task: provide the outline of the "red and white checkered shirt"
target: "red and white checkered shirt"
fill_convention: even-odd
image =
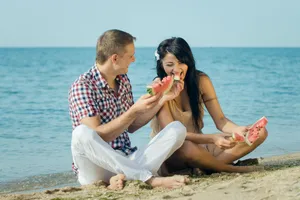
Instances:
[[[126,74],[117,76],[116,80],[119,84],[118,96],[115,96],[113,88],[110,88],[107,82],[101,75],[95,64],[89,71],[81,75],[72,85],[69,92],[69,109],[70,115],[72,122],[73,129],[79,125],[82,118],[87,117],[100,116],[101,124],[105,124],[111,121],[121,115],[129,109],[134,103],[132,93],[132,89],[129,78]],[[122,134],[113,141],[109,143],[113,149],[121,151],[128,155],[134,152],[138,147],[131,147],[131,143],[128,134],[128,130],[125,130]]]

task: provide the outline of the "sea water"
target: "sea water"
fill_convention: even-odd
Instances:
[[[71,171],[72,160],[70,146],[72,128],[68,110],[68,91],[71,84],[81,74],[88,70],[95,62],[95,48],[0,48],[0,186],[0,193],[27,190],[33,190],[61,185],[77,185],[76,180]],[[246,157],[270,156],[300,151],[300,87],[300,48],[192,48],[197,68],[207,74],[212,80],[222,109],[226,116],[234,122],[240,125],[251,124],[264,115],[269,121],[267,128],[269,132],[269,136],[263,145],[262,145]],[[145,86],[156,76],[155,69],[154,48],[136,48],[136,62],[130,65],[128,74],[131,81],[135,101],[147,91]],[[150,129],[149,124],[130,136],[134,146],[140,146],[146,144],[149,140]],[[208,112],[205,110],[203,133],[214,133],[218,132]]]

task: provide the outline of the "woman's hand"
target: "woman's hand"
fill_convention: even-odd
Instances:
[[[174,82],[171,89],[170,89],[168,93],[164,94],[162,98],[163,103],[164,105],[164,102],[171,100],[176,98],[184,88],[184,81],[180,80],[176,81],[174,81]],[[153,83],[162,84],[161,79],[158,77],[153,80]]]
[[[184,88],[184,81],[178,80],[180,81],[174,81],[174,82],[171,89],[170,89],[168,93],[167,93],[162,97],[166,100],[164,101],[168,101],[176,98]]]
[[[246,134],[248,131],[250,127],[251,126],[236,126],[238,127],[234,128],[232,132],[235,133],[237,133],[241,135],[246,136]]]
[[[228,149],[233,148],[236,144],[236,142],[231,139],[231,134],[223,133],[219,134],[214,134],[213,141],[216,146],[217,146],[221,149]]]

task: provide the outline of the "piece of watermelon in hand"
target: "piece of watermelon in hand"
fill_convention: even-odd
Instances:
[[[169,76],[167,76],[162,79],[161,83],[159,83],[155,82],[148,86],[147,87],[147,92],[152,95],[154,95],[161,92],[164,94],[165,94],[172,88],[174,80],[173,77]]]
[[[239,134],[234,132],[233,134],[232,132],[232,135],[233,141],[238,142],[245,142],[245,139],[244,135]]]
[[[183,72],[182,68],[180,71],[181,72],[175,72],[173,73],[173,77],[174,81],[179,81],[180,79],[180,77]]]
[[[175,73],[173,79],[174,77],[174,81],[179,81],[180,79],[180,73]]]
[[[267,125],[268,121],[266,117],[265,116],[263,117],[254,123],[248,130],[245,137],[245,141],[250,147],[259,137],[259,131]]]

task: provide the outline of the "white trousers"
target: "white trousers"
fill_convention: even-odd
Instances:
[[[80,125],[73,130],[72,137],[71,147],[74,164],[78,169],[78,180],[81,185],[91,184],[92,183],[101,180],[109,183],[109,179],[116,174],[123,174],[126,176],[126,180],[140,180],[144,182],[151,178],[152,176],[156,176],[159,169],[163,162],[173,154],[177,149],[181,147],[186,137],[186,129],[180,122],[176,121],[171,123],[167,126],[158,134],[144,147],[139,149],[129,156],[126,156],[121,152],[115,150],[96,133],[96,132],[84,125]]]

